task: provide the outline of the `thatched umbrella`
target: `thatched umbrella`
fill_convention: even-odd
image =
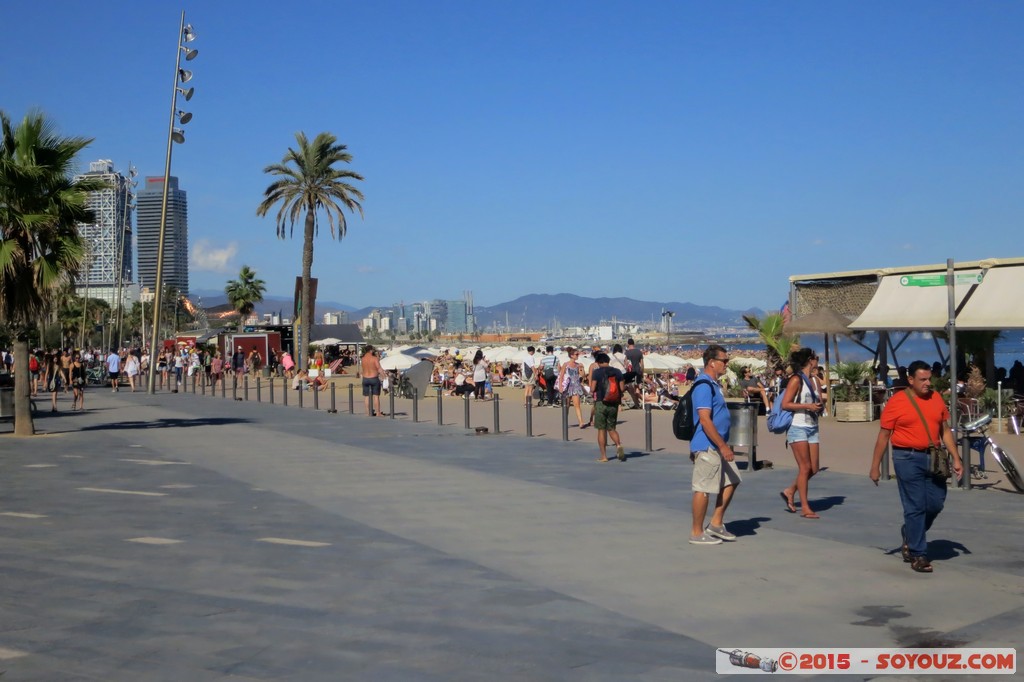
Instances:
[[[846,336],[850,333],[849,329],[850,319],[829,308],[819,308],[813,312],[795,319],[784,326],[785,332],[794,334],[807,333],[823,333],[825,345],[825,368],[826,382],[830,384],[829,334],[834,338],[836,359],[840,363],[838,345],[834,337],[841,334]]]

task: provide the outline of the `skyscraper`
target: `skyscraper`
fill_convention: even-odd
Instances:
[[[76,294],[85,295],[87,287],[89,297],[105,300],[114,307],[117,295],[118,270],[120,266],[122,287],[124,291],[132,281],[133,265],[131,214],[131,179],[114,170],[112,160],[98,160],[90,164],[90,170],[86,173],[76,176],[75,180],[83,178],[99,178],[107,182],[108,188],[89,193],[85,204],[96,215],[93,223],[79,223],[78,229],[86,244],[86,260],[76,282]]]
[[[172,175],[169,179],[169,186],[164,254],[163,285],[177,289],[184,297],[189,295],[187,192],[178,189],[178,179]],[[161,207],[164,177],[145,177],[144,187],[137,194],[138,272],[140,284],[152,290],[156,279],[157,262],[160,232]]]

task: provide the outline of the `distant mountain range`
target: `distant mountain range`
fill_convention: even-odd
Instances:
[[[550,328],[554,326],[591,326],[614,319],[623,322],[635,322],[657,325],[661,323],[662,311],[667,310],[674,312],[672,327],[676,330],[745,325],[742,316],[746,314],[763,315],[761,309],[735,310],[676,301],[664,302],[642,301],[629,298],[592,298],[563,293],[559,294],[529,294],[511,301],[490,306],[475,306],[475,313],[478,327],[484,330],[507,327],[513,330]],[[346,311],[352,322],[365,318],[375,309],[389,308],[390,304],[356,309],[348,305],[331,301],[316,301],[317,318],[326,312]],[[268,296],[256,307],[259,314],[283,312],[284,316],[290,317],[292,310],[292,298],[283,296]],[[195,290],[193,300],[202,297],[202,305],[207,308],[226,303],[227,299],[223,292],[212,290]]]

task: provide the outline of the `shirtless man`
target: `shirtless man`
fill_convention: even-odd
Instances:
[[[380,405],[380,398],[382,385],[379,376],[382,370],[377,352],[372,345],[367,345],[364,350],[364,354],[361,359],[362,392],[368,416],[383,416]],[[373,404],[371,408],[371,397]]]

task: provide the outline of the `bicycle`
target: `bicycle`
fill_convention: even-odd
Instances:
[[[980,453],[980,463],[984,463],[985,452],[990,452],[992,457],[1005,473],[1010,484],[1019,492],[1024,493],[1024,483],[1016,463],[1011,455],[995,442],[987,432],[987,427],[992,419],[992,414],[986,414],[972,421],[965,423],[962,427],[969,440],[970,447]],[[975,475],[973,468],[971,474]]]

